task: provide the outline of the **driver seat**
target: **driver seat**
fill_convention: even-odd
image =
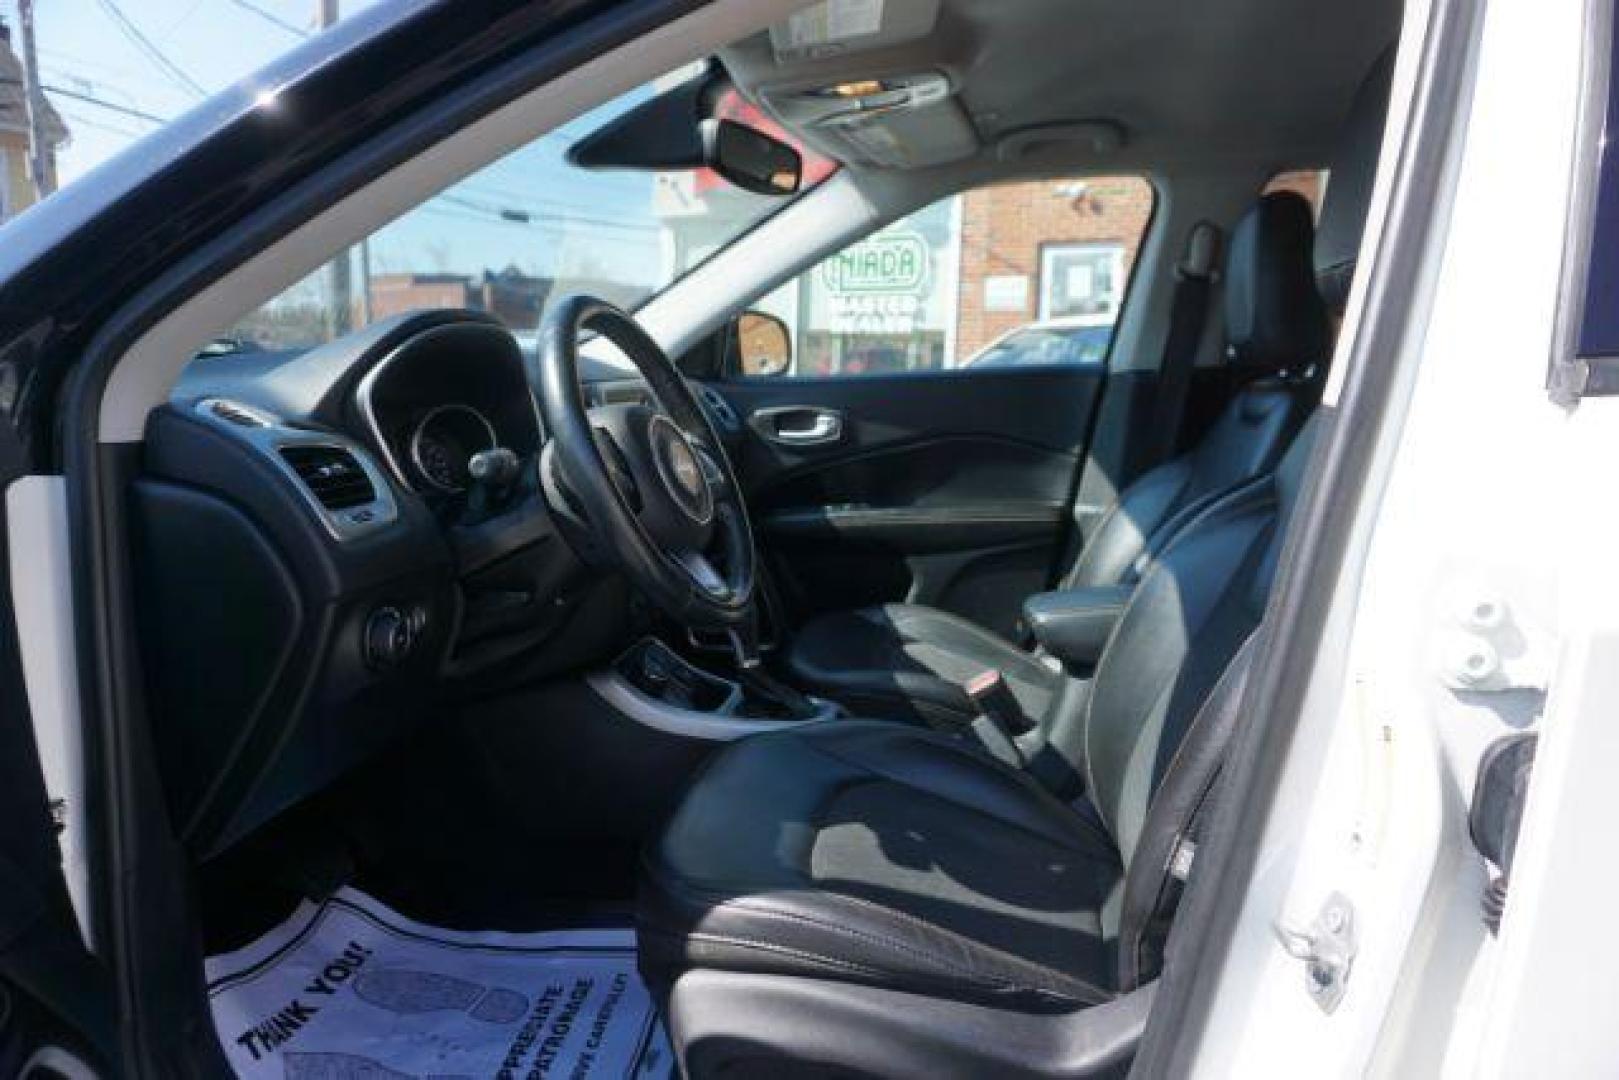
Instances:
[[[1271,470],[1313,404],[1319,387],[1317,378],[1332,348],[1332,332],[1311,265],[1314,230],[1309,203],[1289,191],[1264,195],[1236,227],[1227,257],[1225,303],[1228,363],[1247,380],[1194,449],[1147,472],[1120,494],[1063,578],[1060,588],[1134,585],[1146,563],[1213,499]],[[785,653],[786,668],[798,686],[836,701],[860,715],[910,719],[953,731],[979,714],[962,686],[990,668],[1000,672],[1024,715],[1038,724],[1048,716],[1065,678],[1030,652],[963,618],[925,605],[893,603],[817,616],[798,631]]]
[[[1218,790],[1228,747],[1240,726],[1244,682],[1320,421],[1311,418],[1272,472],[1205,507],[1145,569],[1098,661],[1077,721],[1076,763],[1085,791],[1070,803],[972,741],[914,726],[867,720],[813,723],[735,742],[712,758],[643,858],[637,924],[641,972],[660,1004],[686,1076],[1122,1076],[1143,1030],[1181,890],[1198,864],[1197,843]],[[1386,54],[1355,98],[1348,155],[1334,162],[1333,187],[1363,196],[1371,187],[1392,58]],[[1327,302],[1340,307],[1352,276],[1362,217],[1339,210],[1323,215]]]
[[[1086,797],[1073,805],[1058,801],[1032,777],[945,733],[878,721],[828,721],[743,740],[713,758],[644,860],[637,922],[642,973],[663,1005],[687,1075],[871,1075],[878,1061],[884,1074],[959,1076],[1073,1072],[1075,1052],[1120,1053],[1117,1024],[1129,1029],[1145,1006],[1136,991],[1157,975],[1174,904],[1195,853],[1195,839],[1237,717],[1249,641],[1262,615],[1316,428],[1312,421],[1272,475],[1216,503],[1147,571],[1100,661],[1084,720]]]

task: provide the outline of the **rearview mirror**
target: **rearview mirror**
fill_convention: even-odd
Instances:
[[[798,151],[791,146],[749,126],[729,119],[712,119],[701,122],[704,164],[735,186],[754,193],[777,196],[792,194],[799,189],[803,161]]]
[[[747,377],[772,377],[786,374],[790,370],[792,358],[791,335],[784,321],[771,314],[755,311],[745,311],[732,320],[738,372]]]
[[[799,189],[803,158],[793,146],[761,130],[732,119],[704,119],[712,105],[717,83],[711,72],[704,72],[638,104],[570,145],[566,157],[570,163],[583,168],[653,171],[707,168],[735,186],[751,192],[773,196],[791,195]]]

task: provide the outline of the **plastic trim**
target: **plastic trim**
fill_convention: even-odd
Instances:
[[[368,452],[357,443],[336,434],[305,432],[283,426],[277,421],[266,427],[245,427],[218,416],[213,407],[220,399],[208,398],[198,403],[194,410],[200,416],[250,446],[273,463],[278,472],[290,482],[302,500],[335,541],[348,542],[391,526],[398,520],[399,512],[388,481],[372,461]],[[356,461],[372,486],[375,496],[370,502],[336,511],[326,508],[282,455],[281,449],[302,447],[329,449],[347,453]],[[253,409],[258,416],[268,419],[268,414]]]
[[[610,669],[593,672],[586,676],[586,684],[618,713],[644,726],[672,735],[709,742],[728,742],[750,735],[783,730],[805,724],[832,721],[838,714],[838,708],[830,702],[813,699],[822,709],[816,716],[802,720],[774,719],[754,719],[724,712],[708,713],[679,708],[655,701],[638,691],[621,675]],[[734,696],[724,708],[734,708],[739,694]]]
[[[1576,132],[1570,166],[1570,195],[1558,302],[1546,387],[1552,402],[1570,408],[1582,397],[1619,395],[1619,357],[1580,357],[1577,350],[1588,296],[1588,274],[1596,220],[1597,197],[1601,182],[1604,128],[1612,86],[1613,0],[1586,0],[1587,32],[1582,56],[1581,87],[1577,109]]]

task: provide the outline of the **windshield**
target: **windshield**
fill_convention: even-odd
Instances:
[[[488,311],[517,332],[533,331],[552,297],[588,292],[631,310],[785,204],[782,199],[742,191],[707,169],[658,171],[590,170],[569,163],[565,155],[575,142],[662,90],[692,76],[689,67],[636,89],[548,134],[420,204],[326,266],[247,315],[210,351],[213,356],[257,348],[302,348],[321,343],[357,327],[410,310],[440,306]],[[783,135],[730,90],[725,92],[714,112]],[[835,169],[835,164],[800,148],[804,156],[803,188],[814,186]]]
[[[633,308],[786,203],[784,199],[742,191],[708,170],[588,170],[568,164],[565,154],[579,138],[708,67],[702,61],[645,84],[541,137],[420,204],[247,315],[199,353],[204,359],[257,349],[302,349],[399,312],[424,307],[469,308],[491,312],[516,331],[533,330],[552,296],[585,291]],[[352,0],[314,5],[275,1],[144,0],[139,4],[83,1],[39,4],[31,39],[24,36],[12,10],[0,10],[0,66],[10,72],[12,114],[21,118],[28,73],[21,57],[34,45],[40,98],[34,154],[26,125],[0,148],[0,222],[71,183],[198,102],[232,84],[338,20],[387,0]],[[823,181],[837,166],[803,147],[729,89],[707,109],[715,117],[738,121],[793,144],[803,156],[801,191]]]

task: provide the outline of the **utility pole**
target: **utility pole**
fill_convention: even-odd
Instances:
[[[30,147],[29,160],[29,175],[35,191],[36,199],[42,199],[56,190],[56,180],[53,156],[45,129],[46,107],[40,83],[35,45],[33,0],[18,0],[25,105]]]
[[[372,272],[368,237],[360,241],[359,248],[360,271],[361,277],[360,314],[362,325],[368,325],[372,320]]]
[[[327,320],[330,336],[335,338],[348,332],[353,327],[353,291],[351,253],[349,249],[345,249],[327,266],[328,296]],[[315,22],[317,29],[324,29],[334,24],[338,17],[338,0],[315,0]]]

